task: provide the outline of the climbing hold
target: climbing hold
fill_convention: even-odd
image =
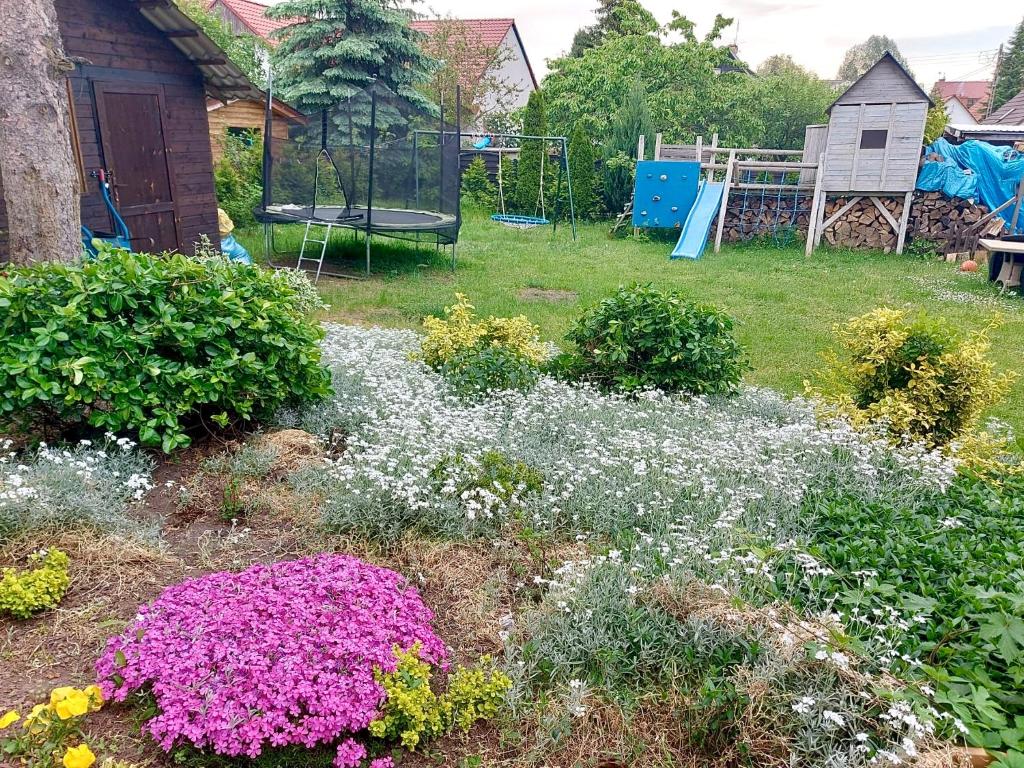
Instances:
[[[642,216],[647,216],[648,214],[649,213],[645,210],[641,211],[641,213]]]
[[[654,195],[652,199],[654,203],[655,202],[659,202],[661,201],[661,197],[657,195]]]
[[[679,209],[678,206],[672,206],[671,208],[671,212],[675,213],[676,211],[677,213]]]
[[[660,179],[663,183],[664,182],[668,180],[668,176],[664,174],[663,173],[660,177]]]

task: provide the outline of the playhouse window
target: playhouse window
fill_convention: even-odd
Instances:
[[[864,130],[861,132],[860,149],[885,149],[887,142],[888,130]]]

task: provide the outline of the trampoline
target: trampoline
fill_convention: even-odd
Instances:
[[[433,106],[420,96],[404,98],[378,83],[337,103],[303,116],[303,120],[290,128],[287,137],[274,136],[269,127],[271,96],[267,101],[268,122],[263,135],[273,137],[264,143],[263,198],[254,216],[264,225],[264,249],[269,260],[273,251],[273,226],[284,224],[305,224],[305,232],[295,268],[314,270],[320,276],[334,229],[341,228],[365,234],[365,272],[370,273],[373,235],[434,243],[437,249],[451,247],[451,266],[455,267],[456,246],[461,225],[459,151],[461,140],[459,89],[449,122],[445,122],[445,104]],[[431,135],[420,135],[428,128]]]

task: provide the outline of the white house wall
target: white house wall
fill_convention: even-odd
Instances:
[[[530,69],[514,29],[510,28],[502,42],[497,57],[502,63],[499,68],[488,73],[489,78],[493,76],[509,87],[501,89],[507,93],[511,88],[513,92],[508,104],[498,105],[497,94],[488,94],[484,99],[484,111],[488,112],[498,108],[517,109],[526,105],[529,96],[535,89]]]

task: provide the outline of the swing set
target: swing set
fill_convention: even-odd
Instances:
[[[567,138],[563,136],[542,136],[473,132],[462,132],[461,137],[477,140],[466,153],[493,154],[497,156],[497,178],[499,211],[490,216],[492,220],[505,226],[520,229],[530,229],[540,226],[552,225],[552,232],[557,232],[558,222],[563,211],[563,205],[567,203],[573,240],[577,240],[577,225],[571,175],[569,171]],[[526,141],[541,141],[546,149],[541,154],[538,197],[533,215],[509,213],[504,189],[505,155],[518,155]],[[550,158],[548,147],[553,144],[557,153],[558,173],[552,218],[548,218],[548,205],[545,183],[545,170]],[[492,146],[496,140],[518,146]]]

